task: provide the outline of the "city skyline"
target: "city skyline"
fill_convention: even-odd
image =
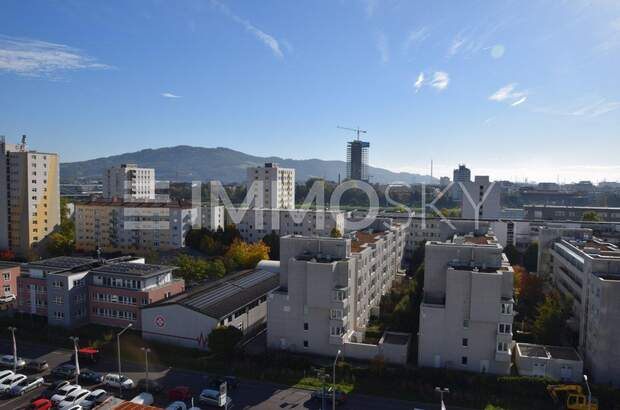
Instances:
[[[24,133],[39,151],[58,152],[63,163],[180,144],[210,147],[224,146],[254,155],[345,160],[347,142],[355,137],[335,126],[358,126],[369,131],[365,139],[371,143],[369,164],[391,170],[429,174],[434,159],[434,176],[450,176],[457,163],[466,163],[474,175],[489,175],[495,179],[573,182],[588,179],[594,182],[620,180],[620,166],[614,154],[618,150],[620,86],[613,72],[620,61],[620,6],[611,2],[563,2],[558,5],[534,1],[526,10],[513,2],[481,2],[471,7],[446,3],[413,3],[397,1],[357,1],[319,2],[310,7],[277,3],[220,2],[214,1],[180,1],[171,6],[148,1],[119,6],[100,2],[38,3],[36,9],[22,2],[3,2],[0,18],[0,87],[8,92],[0,94],[0,133],[13,143]]]

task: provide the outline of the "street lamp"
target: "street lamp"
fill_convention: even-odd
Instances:
[[[591,403],[592,397],[590,387],[588,382],[588,378],[586,374],[583,375],[583,376],[588,392],[588,405],[587,409],[590,410],[591,408]]]
[[[333,363],[333,368],[332,381],[333,385],[332,390],[332,410],[335,410],[336,404],[336,367],[337,361],[341,353],[341,352],[340,348],[337,352],[337,354]]]
[[[445,405],[443,401],[443,397],[445,393],[446,394],[450,393],[450,390],[447,388],[435,387],[435,391],[439,393],[440,394],[441,404],[441,409],[444,410],[445,410]]]
[[[147,394],[149,391],[149,383],[150,381],[149,376],[148,357],[148,353],[150,353],[151,349],[147,347],[143,347],[139,349],[145,352],[145,369],[146,389]]]
[[[120,340],[120,336],[124,333],[134,324],[130,323],[118,333],[117,334],[117,342],[118,364],[119,386],[119,391],[121,398],[122,396],[122,380],[121,357]]]
[[[78,384],[80,372],[79,361],[78,346],[79,338],[77,337],[72,337],[74,336],[68,338],[73,341],[74,346],[75,362],[76,372],[75,379],[75,383]]]
[[[18,328],[10,326],[12,327],[8,327],[8,330],[12,333],[13,349],[13,370],[16,374],[17,370],[17,348],[16,343],[15,332]]]

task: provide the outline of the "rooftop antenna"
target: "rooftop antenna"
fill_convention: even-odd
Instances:
[[[356,132],[358,142],[360,139],[360,133],[367,133],[367,131],[365,130],[360,129],[359,127],[355,128],[351,128],[339,126],[337,126],[337,128]]]
[[[21,142],[22,146],[24,146],[25,148],[26,144],[26,140],[27,136],[24,134],[23,136],[22,134]]]
[[[431,164],[430,171],[431,181],[433,177],[433,161],[431,158]]]

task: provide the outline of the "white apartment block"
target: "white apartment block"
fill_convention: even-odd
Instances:
[[[107,201],[93,201],[83,204],[76,204],[75,214],[76,236],[76,249],[83,251],[94,251],[99,247],[105,252],[111,252],[115,251],[130,252],[168,250],[180,248],[185,246],[185,235],[198,221],[198,209],[176,203],[134,202]]]
[[[391,220],[381,219],[376,221],[375,228],[351,233],[349,237],[337,238],[286,236],[281,238],[280,288],[268,297],[268,309],[267,342],[269,348],[332,356],[340,349],[347,358],[370,359],[380,354],[388,361],[404,363],[406,359],[405,347],[408,343],[408,335],[397,335],[401,343],[386,343],[375,345],[362,343],[370,315],[379,305],[381,296],[388,292],[400,268],[404,248],[405,234],[403,227],[394,223],[385,228],[383,223]]]
[[[424,298],[420,308],[418,362],[420,366],[461,370],[506,375],[510,373],[513,338],[513,271],[500,245],[491,233],[483,235],[455,235],[451,240],[443,242],[429,241],[425,246]]]
[[[103,177],[103,197],[106,199],[121,199],[125,201],[155,200],[155,169],[151,168],[141,168],[134,164],[122,164],[122,165],[108,168]]]
[[[60,222],[59,169],[59,162],[58,155],[53,153],[44,153],[28,150],[24,137],[21,144],[7,144],[2,136],[0,140],[0,250],[8,249],[23,257],[30,251],[31,247],[42,241],[50,234]]]
[[[249,208],[233,208],[228,211],[230,217],[242,236],[243,240],[251,242],[257,242],[272,231],[281,236],[289,235],[316,236],[330,236],[333,229],[337,229],[340,233],[344,233],[345,215],[344,211],[318,210],[294,209],[271,209]]]
[[[265,163],[265,166],[251,167],[246,169],[247,177],[246,181],[247,193],[247,197],[250,201],[250,205],[257,208],[290,209],[295,209],[295,170],[291,168],[281,168],[275,163]]]
[[[200,208],[201,212],[200,218],[201,220],[201,227],[214,231],[218,230],[219,228],[224,229],[225,227],[225,218],[226,214],[225,207],[221,205],[214,206],[208,205],[204,205]]]
[[[463,194],[461,200],[461,217],[465,219],[498,219],[501,213],[500,200],[500,186],[491,182],[488,176],[475,176],[474,181],[470,181],[462,182],[463,188]]]
[[[559,290],[572,299],[574,315],[576,320],[576,329],[579,334],[579,350],[584,358],[584,365],[586,372],[596,383],[620,385],[620,352],[617,347],[620,336],[618,325],[620,321],[620,250],[617,246],[593,237],[591,229],[577,229],[543,228],[540,233],[539,256],[539,274],[549,275]]]

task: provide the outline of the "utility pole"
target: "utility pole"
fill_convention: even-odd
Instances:
[[[440,394],[441,406],[441,410],[446,410],[446,408],[443,400],[444,396],[444,394],[446,394],[450,393],[450,390],[447,388],[435,387],[435,391],[439,393]]]
[[[117,334],[117,345],[118,361],[118,365],[119,387],[119,392],[121,399],[122,397],[122,377],[121,358],[120,337],[120,336],[130,328],[134,324],[130,323],[123,329],[118,333]]]
[[[148,357],[148,353],[152,352],[151,351],[150,348],[146,347],[142,347],[141,350],[144,351],[145,355],[145,372],[146,386],[146,390],[147,394],[149,391],[149,387],[150,381],[149,376]]]
[[[336,356],[333,364],[332,385],[332,410],[335,410],[336,406],[336,365],[339,357],[341,353],[341,350],[339,349]]]
[[[78,345],[79,339],[78,337],[72,337],[74,336],[68,338],[73,341],[74,346],[75,364],[76,369],[75,380],[75,384],[77,385],[79,381],[80,370],[79,363]]]
[[[587,375],[584,374],[583,377],[585,381],[588,392],[588,405],[587,409],[590,410],[591,410],[591,405],[592,397],[590,388]]]
[[[8,327],[8,330],[12,333],[13,351],[13,370],[16,374],[17,370],[17,350],[15,332],[18,328],[10,326],[12,327]]]

